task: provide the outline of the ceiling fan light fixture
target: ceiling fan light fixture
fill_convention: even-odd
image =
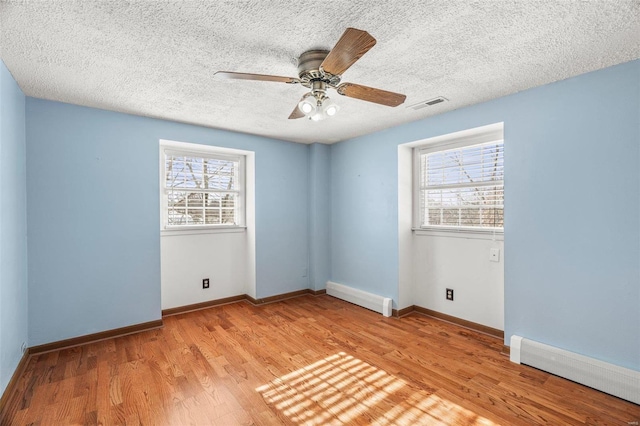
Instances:
[[[318,102],[315,96],[311,95],[307,96],[300,101],[298,105],[299,108],[304,114],[308,116],[315,113],[318,108]]]
[[[319,121],[323,120],[328,117],[327,116],[324,112],[322,108],[318,108],[315,112],[315,113],[308,115],[309,119],[313,121]]]
[[[335,104],[331,99],[327,97],[323,102],[322,105],[322,109],[325,115],[329,117],[331,117],[337,114],[337,113],[340,109],[339,105]]]

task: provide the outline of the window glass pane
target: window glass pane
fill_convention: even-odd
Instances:
[[[218,209],[205,209],[205,224],[219,224],[221,223],[221,219],[220,210]]]
[[[188,201],[189,207],[196,207],[200,208],[204,207],[204,202],[205,196],[206,194],[200,192],[196,192],[194,193],[190,193],[188,197]]]
[[[503,155],[503,142],[499,141],[433,152],[420,152],[419,157],[419,172],[418,179],[420,186],[419,195],[421,225],[431,225],[473,227],[503,227],[504,186],[502,182],[504,178]]]
[[[165,167],[166,173],[166,186],[170,188],[202,188],[203,182],[203,158],[185,157],[167,156]]]
[[[168,223],[174,225],[184,224],[188,223],[189,219],[186,215],[186,192],[179,192],[175,191],[168,194]]]
[[[206,207],[210,208],[212,207],[219,208],[221,204],[221,199],[222,195],[218,193],[207,193],[206,196]]]
[[[455,226],[459,225],[459,209],[455,208],[443,208],[442,211],[442,225],[451,226]]]
[[[504,227],[504,212],[503,208],[489,208],[482,210],[482,216],[483,226],[492,227]]]
[[[421,154],[421,186],[431,186],[481,182],[503,180],[503,142],[491,143],[435,152],[431,153]]]
[[[169,208],[175,208],[179,206],[180,206],[184,207],[185,203],[184,201],[186,197],[187,193],[183,191],[172,191],[168,193],[168,202]]]
[[[199,208],[187,208],[186,213],[186,214],[189,218],[189,224],[203,224],[203,209]]]
[[[426,225],[441,225],[441,215],[442,209],[433,208],[428,210],[428,216],[427,218],[428,222],[423,224]]]
[[[460,226],[473,226],[477,227],[481,226],[481,212],[480,208],[465,208],[460,210]]]
[[[238,224],[238,198],[242,189],[240,185],[240,161],[233,159],[198,157],[192,155],[166,154],[165,160],[165,184],[167,200],[167,225],[205,225]]]
[[[227,194],[222,197],[221,203],[221,207],[226,208],[234,208],[236,203],[235,196],[232,194]]]
[[[237,162],[225,160],[213,159],[207,159],[207,160],[204,166],[205,180],[205,188],[221,190],[233,190],[237,189],[237,180],[235,176],[236,174]]]
[[[231,208],[224,208],[220,211],[222,211],[222,223],[225,224],[234,224],[235,222],[235,210]]]

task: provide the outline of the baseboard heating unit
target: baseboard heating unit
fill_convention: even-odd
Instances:
[[[604,392],[635,403],[640,405],[640,372],[618,366],[531,340],[513,334],[511,338],[510,357],[511,361],[520,364],[525,364],[553,374],[585,385]]]
[[[328,281],[326,291],[328,295],[344,300],[382,314],[387,317],[392,316],[392,299],[377,295],[340,284],[334,282]]]

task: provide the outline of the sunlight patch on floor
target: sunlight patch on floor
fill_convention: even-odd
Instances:
[[[453,424],[478,425],[496,425],[493,422],[438,396],[410,386],[403,380],[343,352],[340,352],[276,379],[256,389],[263,397],[267,403],[283,414],[294,424],[325,425],[336,425],[351,422],[356,419],[378,425],[449,425]]]

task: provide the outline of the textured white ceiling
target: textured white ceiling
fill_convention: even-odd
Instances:
[[[284,0],[254,1],[49,0],[17,1],[0,0],[1,57],[25,94],[29,96],[301,142],[332,143],[527,89],[640,57],[640,0],[481,1],[442,0],[399,2],[376,0],[305,2]],[[407,94],[406,103],[394,109],[329,93],[342,109],[336,117],[320,122],[286,119],[306,90],[299,85],[249,81],[214,81],[212,74],[219,70],[282,75],[297,77],[295,57],[313,48],[331,49],[348,26],[365,30],[377,39],[377,44],[344,74],[342,80]],[[405,107],[441,95],[451,101],[417,111]]]

